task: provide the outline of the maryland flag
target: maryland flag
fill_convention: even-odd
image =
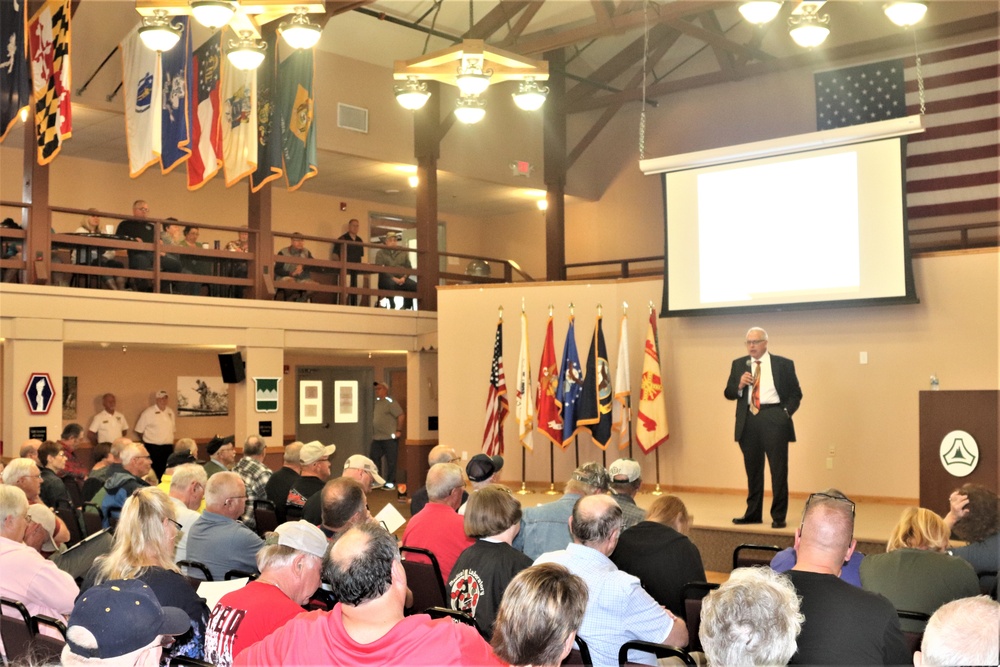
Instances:
[[[565,343],[561,367],[561,378],[556,395],[556,403],[559,408],[562,419],[562,432],[560,445],[564,448],[568,446],[578,432],[577,423],[577,401],[583,389],[584,378],[575,341],[575,318],[571,315]]]
[[[515,414],[519,427],[519,439],[525,448],[533,451],[534,405],[530,395],[532,385],[528,341],[528,330],[526,313],[522,312],[521,317],[521,341],[516,380],[516,397]]]
[[[503,365],[502,319],[497,326],[491,369],[486,412],[486,422],[484,432],[482,448],[483,452],[490,456],[503,454],[504,440],[503,423],[509,413],[509,407]]]
[[[585,379],[577,407],[577,426],[584,426],[590,431],[595,444],[602,449],[606,449],[611,436],[612,427],[612,383],[602,325],[602,317],[598,315],[587,359]]]
[[[279,65],[278,92],[283,152],[283,164],[289,190],[297,190],[306,180],[318,174],[316,163],[316,134],[313,86],[314,54],[312,49],[297,49]]]
[[[630,445],[631,403],[630,390],[631,386],[628,341],[627,316],[623,315],[621,321],[616,373],[614,385],[615,391],[612,406],[612,430],[618,434],[619,441],[618,446],[620,450],[625,449]]]
[[[37,142],[38,164],[43,165],[52,161],[61,149],[62,141],[72,136],[71,124],[70,19],[70,0],[47,0],[30,20],[27,28],[28,50],[31,67],[32,87],[35,104],[35,118]]]
[[[656,328],[656,309],[651,309],[648,329],[645,344],[644,357],[640,396],[636,428],[636,438],[641,448],[647,454],[667,440],[669,436],[665,400],[662,384]]]
[[[554,444],[562,446],[562,433],[563,425],[556,399],[556,395],[559,384],[559,374],[554,347],[553,319],[550,315],[548,322],[546,334],[540,365],[539,376],[539,383],[537,388],[536,411],[539,431]]]
[[[0,53],[3,59],[0,63],[0,142],[4,139],[16,122],[21,111],[30,105],[31,91],[31,79],[25,47],[25,2],[10,2],[5,0],[0,2],[0,44],[4,47]]]

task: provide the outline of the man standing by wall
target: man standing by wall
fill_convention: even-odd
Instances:
[[[88,436],[92,444],[96,444],[100,442],[112,442],[121,437],[127,435],[128,423],[123,414],[116,410],[116,396],[111,393],[105,393],[102,398],[103,410],[94,417],[88,429]]]
[[[785,528],[788,502],[787,468],[788,443],[796,440],[792,416],[800,405],[802,394],[792,360],[767,353],[768,337],[766,331],[755,326],[746,333],[746,344],[749,355],[734,359],[724,394],[727,399],[736,401],[735,439],[742,450],[748,482],[747,506],[744,515],[733,519],[733,523],[738,525],[762,523],[762,515],[765,455],[770,467],[773,496],[771,510],[772,528]]]
[[[362,263],[364,252],[364,246],[351,243],[333,243],[333,257],[344,259],[350,263]],[[359,219],[353,218],[348,222],[348,231],[336,240],[341,241],[363,242],[364,240],[359,236],[360,224]],[[358,284],[358,278],[360,271],[353,269],[347,269],[351,288],[356,288]],[[357,305],[358,298],[357,294],[350,294],[347,299],[348,305]]]
[[[395,477],[399,440],[404,434],[405,415],[401,407],[388,396],[389,389],[387,385],[381,382],[375,382],[376,399],[373,412],[373,440],[371,447],[370,457],[379,468],[385,470],[386,489],[392,489],[395,485]],[[381,465],[383,456],[385,457],[385,466]]]
[[[166,463],[173,450],[175,431],[175,413],[168,405],[169,395],[166,390],[158,390],[154,398],[154,404],[146,408],[141,414],[135,426],[135,432],[141,439],[152,457],[152,467],[158,478],[163,476],[166,469]]]

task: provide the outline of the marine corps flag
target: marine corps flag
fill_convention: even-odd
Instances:
[[[502,320],[497,324],[486,410],[486,420],[482,448],[483,452],[490,456],[503,454],[504,444],[503,423],[508,414],[509,410],[503,364]]]
[[[616,373],[614,385],[614,399],[612,405],[612,430],[618,434],[619,441],[618,445],[619,449],[626,449],[630,444],[631,404],[630,388],[631,388],[628,340],[627,316],[623,314],[621,322]]]
[[[316,130],[314,114],[313,79],[313,64],[314,54],[312,49],[297,49],[279,65],[279,102],[284,168],[289,190],[297,190],[307,179],[317,175],[316,158]]]
[[[665,400],[662,384],[656,326],[656,312],[651,307],[649,324],[645,344],[643,368],[636,431],[636,438],[641,448],[647,454],[669,438]]]
[[[534,406],[531,395],[532,384],[528,343],[528,330],[526,313],[521,312],[521,342],[517,369],[515,414],[519,425],[519,438],[523,446],[533,451]]]
[[[130,178],[137,178],[150,166],[158,162],[161,155],[162,99],[163,89],[159,59],[159,52],[147,48],[139,38],[138,29],[143,25],[140,21],[120,43],[122,56],[125,123]]]
[[[0,1],[0,45],[4,45],[0,55],[4,59],[0,63],[0,142],[4,139],[17,120],[20,112],[30,104],[31,96],[31,80],[25,46],[25,2]]]
[[[30,20],[27,29],[28,51],[31,69],[37,143],[37,158],[40,165],[47,164],[53,160],[61,148],[62,141],[72,136],[71,124],[70,27],[70,0],[47,0]]]
[[[556,395],[556,403],[559,408],[562,421],[562,433],[560,445],[564,448],[568,446],[577,432],[576,418],[577,412],[577,401],[583,389],[584,379],[575,342],[575,318],[571,315],[564,348],[561,366],[561,376]]]
[[[556,395],[559,384],[559,374],[554,347],[553,319],[550,314],[548,321],[546,335],[540,364],[539,381],[537,389],[536,410],[538,422],[538,430],[554,444],[562,446],[562,435],[563,423],[556,400]]]
[[[577,406],[577,425],[586,427],[590,432],[595,443],[602,449],[606,449],[611,436],[612,416],[612,385],[602,324],[602,317],[598,314],[587,360],[586,375]]]

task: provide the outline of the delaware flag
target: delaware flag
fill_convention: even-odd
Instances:
[[[316,129],[314,119],[313,76],[313,62],[314,54],[312,49],[297,49],[280,64],[278,82],[284,169],[289,190],[296,191],[307,179],[317,175],[316,158]]]
[[[257,192],[267,183],[283,176],[280,125],[277,113],[277,96],[276,83],[277,61],[277,36],[274,21],[261,27],[261,36],[267,45],[263,62],[256,72],[257,84],[257,168],[250,178],[252,192]]]
[[[190,141],[190,128],[188,102],[188,71],[191,58],[191,40],[189,26],[189,18],[185,16],[172,17],[173,24],[182,26],[182,33],[179,43],[169,50],[160,54],[160,69],[162,86],[161,133],[161,152],[160,163],[162,173],[168,173],[188,159],[191,154]]]
[[[0,1],[0,45],[4,46],[0,55],[4,59],[0,64],[0,142],[4,139],[17,120],[20,112],[30,104],[31,90],[31,79],[25,45],[25,1],[17,2]]]
[[[656,316],[655,309],[651,309],[645,347],[639,406],[636,429],[636,438],[641,448],[647,454],[667,440],[669,436],[665,400],[661,376],[656,327]]]
[[[162,99],[163,89],[159,59],[159,53],[146,47],[138,37],[138,30],[142,25],[141,21],[128,34],[121,43],[126,135],[130,177],[137,178],[150,166],[158,162],[161,154]]]
[[[228,58],[223,58],[221,93],[222,109],[222,141],[225,182],[228,187],[255,172],[257,168],[257,72],[241,70],[232,65]]]
[[[486,421],[482,449],[487,455],[502,455],[504,447],[503,423],[507,416],[509,411],[502,356],[503,345],[502,340],[502,320],[497,324],[486,410]]]
[[[547,326],[546,335],[541,358],[536,403],[539,431],[554,444],[562,446],[562,435],[563,423],[556,400],[556,396],[559,385],[559,374],[554,347],[553,319],[550,314]]]
[[[47,0],[30,20],[27,27],[28,52],[31,66],[32,87],[35,104],[35,118],[37,142],[37,158],[40,165],[49,164],[61,149],[62,141],[72,136],[71,124],[70,19],[70,0]]]
[[[616,374],[614,385],[615,391],[612,406],[612,430],[618,434],[618,449],[625,449],[630,445],[631,403],[630,389],[631,385],[629,358],[627,316],[623,315],[621,322],[620,329]]]
[[[575,318],[571,315],[561,364],[562,374],[556,396],[556,404],[560,409],[562,424],[561,446],[567,447],[577,433],[576,420],[577,401],[583,389],[584,381],[575,340]]]
[[[532,384],[528,343],[528,329],[526,313],[522,312],[521,317],[521,342],[518,363],[517,375],[515,415],[519,425],[519,438],[524,447],[533,451],[534,405],[530,395]]]
[[[602,449],[606,449],[611,436],[612,426],[612,385],[602,324],[602,317],[598,315],[588,355],[585,379],[577,407],[577,425],[587,426],[595,443]]]
[[[187,160],[188,190],[198,190],[217,173],[222,163],[220,79],[221,71],[221,31],[214,34],[193,53],[189,75],[189,97],[191,113],[191,157]]]

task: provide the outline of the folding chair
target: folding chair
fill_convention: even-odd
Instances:
[[[564,665],[582,665],[585,667],[592,667],[593,664],[589,649],[585,641],[578,636],[575,639],[577,648],[572,649],[561,664]]]
[[[203,576],[201,578],[202,581],[214,581],[211,573],[208,567],[204,564],[200,562],[186,559],[186,560],[177,561],[176,565],[180,568],[187,568],[187,570],[182,570],[188,578],[197,580],[199,577],[191,577],[190,570],[192,569],[200,571]]]
[[[262,537],[268,532],[273,532],[279,524],[275,506],[272,502],[266,499],[256,499],[253,503],[253,511],[256,527],[256,532]]]
[[[475,628],[484,639],[490,640],[483,632],[474,617],[465,612],[445,607],[430,607],[423,612],[435,619],[448,618],[457,623],[461,623]]]
[[[407,576],[407,582],[413,594],[413,605],[409,610],[409,614],[420,613],[431,607],[447,607],[447,597],[440,568],[437,560],[433,553],[426,549],[404,546],[399,548],[403,558],[402,563]],[[428,563],[406,558],[407,554],[420,556],[428,559]]]
[[[65,523],[71,536],[66,544],[68,548],[82,541],[85,536],[82,531],[79,514],[75,508],[71,506],[69,502],[64,499],[59,499],[56,504],[54,511],[55,515]]]
[[[12,599],[0,598],[0,636],[2,640],[7,664],[21,663],[30,654],[34,632],[31,618],[25,606],[21,603]],[[9,572],[4,576],[10,576]]]
[[[904,629],[902,632],[910,655],[914,652],[920,649],[923,635],[923,630],[917,631],[909,631]],[[922,622],[925,626],[930,617],[927,613],[902,610],[897,610],[897,616],[902,620],[904,619],[913,621]]]
[[[247,578],[252,581],[258,577],[258,573],[245,571],[234,569],[226,572],[224,576],[224,580],[227,581],[236,579]]]
[[[689,643],[687,648],[688,652],[702,651],[699,636],[701,610],[703,598],[713,590],[717,589],[720,585],[706,582],[690,582],[683,587],[682,597],[684,605],[685,619],[689,635]]]
[[[84,526],[87,536],[93,535],[99,532],[103,529],[103,513],[99,506],[90,502],[84,502],[82,514]]]
[[[769,566],[773,556],[783,550],[782,548],[774,545],[741,544],[734,549],[733,556],[733,570],[742,567],[765,566]],[[758,552],[756,553],[746,553],[748,552]]]
[[[618,658],[619,666],[632,665],[637,663],[630,663],[628,659],[628,654],[629,650],[653,653],[658,659],[663,658],[678,658],[686,665],[694,666],[698,663],[683,649],[668,645],[638,640],[632,640],[623,644],[620,648]]]
[[[43,615],[38,615],[31,618],[34,632],[33,645],[33,656],[39,664],[58,664],[65,642],[66,626],[62,621]],[[52,631],[48,634],[42,633],[42,627],[49,627]]]

